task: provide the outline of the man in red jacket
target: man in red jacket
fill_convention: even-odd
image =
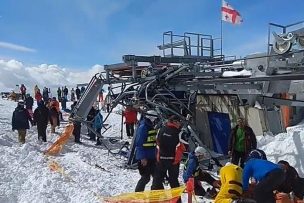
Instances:
[[[134,126],[137,121],[137,113],[136,109],[129,105],[130,106],[127,106],[125,110],[123,112],[123,116],[125,117],[126,131],[128,138],[129,138],[133,137],[134,133]]]

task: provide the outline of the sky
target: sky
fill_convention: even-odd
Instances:
[[[186,32],[193,32],[209,34],[220,38],[221,1],[199,0],[94,0],[88,1],[82,0],[0,0],[0,58],[1,62],[0,69],[0,77],[4,77],[4,73],[17,71],[9,68],[12,63],[18,63],[20,67],[19,72],[25,71],[31,73],[35,71],[36,76],[29,75],[29,87],[36,83],[44,86],[50,83],[40,81],[47,76],[41,77],[41,66],[47,70],[48,74],[52,74],[52,78],[63,72],[60,76],[65,78],[59,85],[55,79],[49,86],[64,85],[63,82],[73,86],[80,81],[83,83],[88,81],[92,74],[87,74],[86,78],[82,73],[96,70],[96,65],[101,67],[106,64],[120,63],[123,54],[150,55],[159,55],[163,54],[156,47],[162,43],[162,33],[166,31],[172,31],[177,34],[182,34]],[[266,0],[247,1],[227,0],[242,16],[244,22],[240,25],[234,25],[227,23],[223,23],[223,44],[224,54],[229,55],[243,56],[256,52],[264,52],[266,48],[268,23],[272,22],[284,25],[304,20],[302,9],[304,5],[304,0],[292,0],[288,2],[280,0]],[[23,82],[21,78],[11,76],[5,76],[8,80],[18,84]],[[12,84],[8,84],[1,81],[0,90],[10,88]],[[78,78],[65,79],[67,75],[72,74],[82,76]],[[54,66],[57,72],[53,75]]]

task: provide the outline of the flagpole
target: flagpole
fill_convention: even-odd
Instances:
[[[221,36],[220,34],[221,38],[221,57],[223,57],[223,22],[221,18]]]
[[[220,45],[221,43],[221,49],[220,54],[221,52],[221,57],[223,57],[223,25],[222,14],[222,10],[223,0],[221,2],[221,8],[220,6],[221,10],[220,12],[221,16],[220,14],[221,27],[220,30],[221,28],[220,33],[221,31],[220,35],[221,39]]]

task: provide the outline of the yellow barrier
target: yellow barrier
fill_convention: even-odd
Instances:
[[[185,189],[185,186],[180,186],[180,187],[167,190],[156,190],[141,192],[128,193],[122,194],[117,196],[104,198],[104,202],[109,203],[176,203]]]
[[[185,189],[185,186],[180,186],[180,187],[167,190],[157,190],[141,192],[127,193],[112,197],[103,197],[92,191],[88,189],[90,191],[102,202],[109,203],[175,203],[179,200],[181,195]],[[72,182],[76,183],[80,188],[85,188],[75,181],[73,179],[69,174],[65,173],[65,172],[62,166],[57,162],[51,158],[47,157],[48,161],[49,161],[48,165],[51,171],[60,173],[61,174]]]
[[[74,127],[74,125],[72,124],[68,124],[65,128],[64,132],[62,134],[56,142],[47,149],[44,153],[44,154],[49,155],[57,155],[62,150],[63,146],[68,140],[69,138],[72,134]]]

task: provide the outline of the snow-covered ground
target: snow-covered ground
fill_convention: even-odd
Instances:
[[[127,192],[133,192],[139,177],[137,170],[126,169],[122,167],[124,162],[124,158],[110,155],[104,147],[96,147],[94,142],[89,141],[86,135],[86,129],[83,129],[82,140],[83,144],[74,144],[72,137],[59,155],[54,157],[47,157],[41,153],[45,150],[58,138],[59,134],[51,134],[49,127],[47,133],[47,143],[40,143],[37,138],[38,137],[36,127],[31,128],[27,133],[26,142],[23,146],[19,144],[17,138],[17,132],[12,132],[11,125],[11,118],[13,110],[16,106],[15,102],[0,99],[0,203],[7,203],[27,202],[32,203],[45,203],[50,202],[54,203],[71,202],[87,203],[102,202],[102,197],[111,196]],[[269,159],[276,162],[282,159],[289,161],[295,167],[303,177],[304,171],[304,151],[303,147],[304,139],[304,124],[289,128],[287,133],[283,133],[274,137],[269,136],[259,137],[259,146],[265,151]],[[121,126],[121,116],[117,114],[112,114],[106,122],[113,126],[103,135],[107,137],[119,137]],[[52,160],[56,161],[64,170],[64,174],[50,170],[49,164]],[[64,124],[56,131],[62,132]],[[205,200],[197,199],[201,202],[210,202],[209,200]]]

